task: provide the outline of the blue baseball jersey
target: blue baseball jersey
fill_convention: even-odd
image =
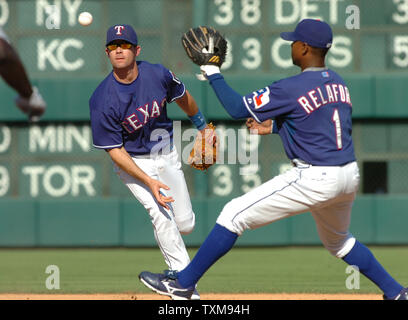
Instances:
[[[166,105],[185,94],[185,86],[173,73],[160,64],[151,64],[145,61],[137,61],[138,76],[131,84],[124,84],[117,81],[112,72],[101,82],[92,95],[89,102],[92,133],[94,147],[104,149],[118,148],[123,146],[130,155],[140,155],[152,153],[160,143],[162,148],[172,140],[173,132],[173,125],[167,114]]]
[[[298,158],[312,165],[327,166],[333,166],[342,165],[356,160],[352,139],[352,105],[349,90],[341,77],[332,70],[323,69],[311,71],[307,70],[295,76],[280,80],[264,88],[244,96],[244,103],[250,113],[259,123],[269,119],[274,119],[273,132],[279,134],[282,140],[284,149],[289,159]]]

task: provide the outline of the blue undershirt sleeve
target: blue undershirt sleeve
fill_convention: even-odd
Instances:
[[[243,97],[228,85],[221,74],[215,74],[208,77],[209,82],[213,89],[217,97],[221,103],[224,108],[232,118],[237,119],[243,119],[251,117],[251,116],[244,104]]]

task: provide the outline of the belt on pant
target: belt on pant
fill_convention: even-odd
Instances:
[[[295,158],[297,159],[292,159],[291,162],[294,167],[303,168],[307,168],[309,167],[313,165],[309,164],[306,162],[300,159]]]

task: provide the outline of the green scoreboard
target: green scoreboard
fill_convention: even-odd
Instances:
[[[4,83],[0,82],[0,201],[96,200],[132,199],[131,195],[115,175],[109,157],[103,152],[92,147],[88,101],[94,89],[111,70],[105,51],[106,30],[113,24],[132,24],[136,30],[142,50],[140,59],[163,64],[181,78],[195,98],[206,117],[216,124],[222,141],[220,162],[205,173],[194,171],[185,164],[195,133],[183,112],[174,104],[168,105],[168,112],[175,122],[177,142],[186,177],[193,201],[202,200],[203,206],[196,211],[211,211],[207,201],[218,198],[220,207],[232,198],[248,191],[290,167],[278,136],[255,137],[248,135],[243,122],[231,121],[207,83],[198,81],[194,75],[200,71],[187,57],[180,42],[182,33],[197,25],[210,25],[221,31],[228,40],[228,54],[222,70],[228,82],[243,95],[263,87],[278,79],[296,74],[299,70],[291,64],[290,43],[279,38],[280,31],[292,31],[297,23],[304,18],[320,19],[330,23],[334,32],[334,43],[327,57],[327,65],[343,75],[349,87],[353,103],[354,126],[353,131],[356,151],[363,178],[360,194],[385,194],[398,195],[404,199],[408,193],[408,103],[408,0],[0,0],[0,25],[10,41],[16,48],[25,65],[31,80],[40,90],[48,105],[47,111],[40,123],[28,127],[24,117],[14,105],[15,92]],[[93,23],[86,27],[80,25],[77,20],[79,13],[88,10],[93,16]]]
[[[181,46],[180,35],[191,27],[199,25],[212,25],[226,35],[229,45],[227,59],[222,68],[231,85],[244,95],[276,80],[299,72],[292,64],[290,53],[290,43],[279,38],[280,32],[292,30],[300,19],[309,18],[325,20],[332,25],[334,32],[334,43],[327,57],[327,65],[345,76],[351,90],[354,118],[385,119],[407,119],[408,90],[408,0],[85,0],[0,0],[0,24],[18,51],[34,84],[38,86],[49,106],[42,123],[35,127],[23,126],[24,117],[14,106],[15,92],[1,82],[0,89],[2,100],[0,119],[5,122],[0,132],[1,156],[6,158],[2,171],[11,170],[18,184],[0,191],[3,196],[8,194],[34,196],[43,194],[40,187],[34,188],[43,174],[47,186],[47,169],[21,169],[18,163],[41,162],[69,163],[76,159],[75,168],[54,169],[55,175],[77,177],[78,181],[102,179],[91,188],[84,183],[63,188],[60,192],[50,193],[61,196],[84,194],[88,196],[109,195],[109,188],[103,186],[102,165],[93,172],[77,169],[95,159],[106,158],[104,154],[93,149],[89,126],[88,99],[97,85],[111,70],[104,50],[105,32],[109,26],[119,23],[132,24],[137,31],[142,49],[141,59],[163,64],[177,74],[186,84],[197,100],[202,110],[210,120],[222,122],[226,129],[231,128],[238,132],[243,123],[231,122],[208,85],[195,79],[198,68],[188,59]],[[277,153],[284,162],[283,150],[270,149],[270,142],[259,148],[261,159],[271,160]],[[94,18],[91,26],[81,26],[76,19],[81,11],[91,12]],[[214,170],[214,175],[239,176],[233,166]],[[187,119],[176,105],[169,105],[168,112],[176,120]],[[214,192],[220,195],[229,195],[230,186]],[[30,178],[29,184],[19,182],[24,178]],[[254,184],[258,178],[246,178]],[[187,129],[191,124],[182,122]]]
[[[401,0],[353,0],[277,0],[273,1],[257,0],[215,0],[206,2],[208,6],[206,22],[224,31],[229,41],[231,53],[224,69],[243,73],[247,71],[273,73],[293,69],[290,54],[290,43],[279,38],[280,31],[291,31],[296,23],[304,18],[310,18],[324,20],[332,26],[334,33],[334,42],[327,59],[328,66],[342,72],[362,72],[405,71],[408,66],[408,2]]]
[[[216,121],[222,132],[235,131],[234,143],[235,158],[213,168],[205,178],[198,178],[191,172],[187,174],[193,194],[198,189],[206,194],[227,197],[245,192],[283,170],[288,164],[278,137],[264,137],[254,144],[239,141],[243,128],[241,122],[231,122],[208,85],[195,79],[198,69],[187,57],[180,43],[180,35],[194,25],[212,25],[226,35],[229,46],[227,59],[222,68],[231,85],[244,95],[276,80],[299,72],[292,64],[290,53],[290,43],[279,38],[280,32],[292,30],[300,19],[309,18],[325,20],[334,28],[334,42],[327,58],[327,65],[345,76],[351,91],[355,119],[407,119],[408,90],[408,0],[85,0],[0,0],[0,24],[10,40],[17,49],[34,84],[38,86],[49,106],[41,124],[29,127],[24,124],[24,117],[14,106],[15,92],[4,84],[0,83],[0,93],[2,97],[0,141],[0,158],[2,162],[0,173],[0,196],[27,197],[103,197],[128,195],[127,191],[116,186],[117,180],[104,153],[93,148],[89,124],[88,99],[97,85],[111,70],[104,49],[106,29],[113,24],[124,23],[133,25],[137,31],[142,50],[141,59],[164,64],[181,78],[195,97],[208,119]],[[386,136],[384,140],[376,138],[377,148],[386,154],[365,152],[367,145],[365,132],[371,132],[370,125],[356,124],[356,149],[361,160],[377,158],[381,161],[391,161],[393,150],[389,150],[396,126],[385,131],[385,124],[376,125]],[[237,160],[244,146],[257,149],[258,161],[256,165]],[[175,104],[168,106],[168,112],[175,121],[182,120],[180,128],[188,129],[191,125]],[[91,12],[94,18],[91,26],[83,27],[76,20],[81,11]],[[406,190],[404,184],[394,182],[398,190]],[[405,153],[398,151],[398,157],[405,161]],[[188,140],[183,140],[179,145],[188,146]]]
[[[251,74],[264,73],[281,73],[296,72],[292,65],[290,55],[290,44],[279,37],[279,32],[292,30],[298,21],[304,18],[313,18],[327,21],[334,29],[334,43],[327,60],[329,66],[341,72],[405,72],[408,65],[408,0],[109,0],[1,0],[0,5],[0,23],[18,49],[32,76],[46,78],[103,76],[109,69],[104,53],[105,30],[114,23],[131,23],[137,30],[143,50],[141,58],[162,63],[180,72],[190,72],[191,66],[180,46],[180,35],[190,27],[202,24],[214,26],[225,34],[229,43],[229,55],[223,68],[226,73],[246,74],[250,70]],[[93,23],[86,27],[79,25],[77,18],[81,11],[90,11],[94,17]]]
[[[187,57],[180,43],[181,34],[193,26],[210,25],[220,30],[228,39],[229,51],[222,69],[236,89],[244,94],[264,86],[273,81],[297,73],[298,69],[291,64],[290,43],[279,38],[280,32],[291,30],[301,18],[312,18],[325,20],[332,25],[334,32],[334,43],[327,57],[327,65],[342,74],[350,84],[356,117],[407,117],[408,113],[405,107],[408,93],[405,89],[407,82],[408,54],[408,0],[85,0],[0,0],[0,24],[18,50],[34,83],[39,86],[50,107],[43,120],[88,120],[87,102],[90,94],[96,86],[111,69],[104,50],[105,32],[109,26],[119,23],[131,24],[136,28],[142,48],[140,59],[163,64],[184,80],[212,118],[223,119],[227,117],[226,113],[218,108],[217,101],[204,83],[197,83],[194,74],[199,70]],[[0,108],[0,118],[4,120],[19,121],[25,118],[14,108]],[[93,23],[86,27],[80,25],[76,19],[81,11],[90,11],[94,17]],[[13,104],[13,93],[3,83],[0,87],[0,92],[4,104]],[[182,112],[174,111],[175,117],[182,118]]]

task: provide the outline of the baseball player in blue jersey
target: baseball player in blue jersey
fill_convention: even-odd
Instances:
[[[332,43],[332,30],[328,24],[319,20],[305,19],[298,23],[294,32],[282,32],[281,37],[285,40],[292,41],[292,59],[294,64],[302,69],[300,74],[273,83],[264,88],[248,94],[243,97],[233,90],[225,81],[218,66],[210,65],[201,65],[201,70],[209,82],[223,106],[234,119],[248,118],[247,125],[251,132],[261,134],[277,133],[281,137],[285,151],[293,165],[292,169],[270,180],[242,196],[232,200],[224,207],[212,230],[189,265],[175,275],[166,276],[145,271],[139,275],[140,280],[148,287],[159,293],[182,299],[189,299],[196,284],[208,268],[232,248],[237,238],[247,229],[254,229],[284,218],[310,211],[316,223],[319,236],[326,249],[333,255],[354,266],[384,292],[384,299],[408,300],[408,290],[391,277],[376,259],[368,248],[359,242],[349,231],[351,209],[359,184],[359,171],[356,161],[351,133],[352,129],[352,104],[348,87],[339,75],[325,66],[325,56]]]
[[[152,64],[146,61],[135,61],[141,51],[136,33],[130,25],[114,25],[107,30],[106,53],[114,70],[97,86],[89,102],[93,144],[97,148],[106,150],[113,162],[114,168],[119,177],[137,199],[147,210],[153,225],[154,236],[169,268],[166,275],[185,268],[190,260],[181,235],[191,233],[195,224],[195,217],[177,151],[173,144],[173,123],[167,116],[167,104],[175,101],[190,118],[200,132],[205,131],[207,124],[195,101],[183,84],[173,73],[160,64]],[[196,290],[193,295],[193,299],[200,299]]]

